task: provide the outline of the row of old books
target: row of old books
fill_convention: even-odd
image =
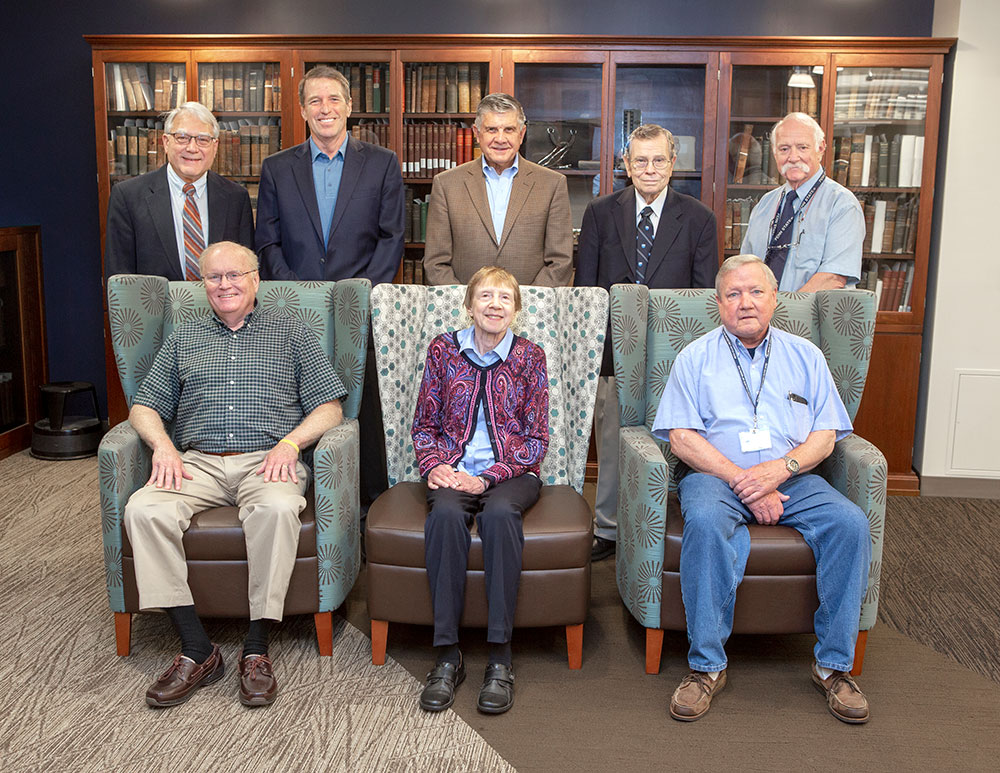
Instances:
[[[376,120],[361,121],[351,127],[351,134],[356,139],[378,145],[386,148],[390,147],[390,128],[387,119],[374,119]]]
[[[424,275],[422,258],[416,258],[408,256],[404,256],[402,264],[402,284],[411,284],[424,285]]]
[[[749,197],[727,199],[726,204],[724,236],[723,241],[723,249],[740,249],[745,235],[751,211],[761,197]]]
[[[475,111],[483,95],[483,84],[488,82],[484,76],[483,65],[479,63],[450,63],[446,64],[406,64],[404,72],[405,98],[405,111],[409,113],[469,113]]]
[[[330,66],[342,73],[350,84],[350,95],[353,113],[386,113],[390,112],[389,99],[389,63],[334,63]]]
[[[410,123],[403,126],[404,138],[402,155],[403,178],[427,178],[458,165],[474,159],[480,155],[479,146],[475,143],[473,129],[452,124]]]
[[[186,100],[186,72],[184,64],[152,63],[108,63],[106,67],[107,104],[112,111],[143,111],[147,110],[166,111],[178,106]]]
[[[839,183],[852,187],[919,187],[921,183],[924,148],[924,136],[908,134],[895,134],[890,138],[885,134],[867,134],[862,131],[855,131],[850,136],[836,137],[834,143],[834,177]]]
[[[870,79],[867,70],[861,72],[839,73],[837,91],[835,98],[834,121],[886,119],[925,120],[927,105],[926,84],[919,88],[903,85],[901,94],[901,84],[887,76]]]
[[[864,210],[866,234],[863,249],[867,253],[885,253],[914,254],[917,233],[919,206],[919,198],[905,195],[888,199],[869,197],[859,197]]]
[[[915,267],[913,261],[904,260],[892,261],[874,261],[866,262],[857,287],[870,290],[876,294],[876,306],[879,311],[890,311],[907,312],[911,311],[911,296]]]
[[[797,112],[802,112],[818,120],[818,88],[792,88],[787,88],[786,113]]]
[[[201,63],[199,67],[199,101],[213,111],[248,112],[278,112],[281,108],[281,76],[279,63]]]
[[[770,138],[770,126],[760,126],[756,128],[757,136],[754,136],[755,126],[748,123],[743,125],[743,130],[729,140],[729,158],[730,182],[734,184],[755,185],[775,185],[782,182],[771,147]]]
[[[225,176],[259,176],[262,162],[268,156],[278,151],[280,147],[280,128],[279,119],[275,117],[262,117],[256,120],[243,118],[237,120],[220,122],[220,133],[218,149],[212,168],[216,172]]]
[[[426,239],[426,224],[430,193],[426,194],[421,198],[416,197],[414,189],[409,186],[404,186],[405,215],[404,238],[405,243],[423,243]]]
[[[109,143],[109,163],[112,176],[136,175],[157,169],[165,162],[165,153],[162,141],[163,123],[159,119],[127,118],[121,126],[115,126],[110,130]]]

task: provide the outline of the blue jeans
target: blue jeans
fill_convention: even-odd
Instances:
[[[737,587],[742,580],[751,546],[747,525],[756,521],[725,482],[711,475],[691,472],[677,484],[684,524],[680,565],[682,596],[687,622],[690,669],[701,671],[720,671],[727,666],[724,646],[732,630]],[[819,606],[814,617],[814,629],[818,640],[814,651],[817,664],[838,671],[851,670],[859,624],[861,602],[866,591],[871,549],[867,515],[817,475],[806,474],[794,477],[778,488],[789,497],[779,523],[799,530],[815,557]]]

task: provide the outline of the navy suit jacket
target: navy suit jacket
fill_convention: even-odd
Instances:
[[[719,264],[716,217],[709,208],[696,199],[669,188],[655,233],[651,255],[643,283],[654,289],[713,287]],[[629,186],[623,190],[592,200],[585,210],[578,245],[577,265],[574,282],[575,286],[598,286],[608,290],[615,283],[636,283],[636,207],[634,186]],[[610,336],[606,340],[602,375],[612,375]]]
[[[403,253],[404,215],[404,188],[399,164],[395,152],[350,137],[327,247],[325,248],[312,171],[309,141],[267,157],[262,166],[257,211],[256,249],[261,259],[262,277],[268,279],[332,280],[356,277],[368,278],[374,284],[392,281],[399,267]]]
[[[105,247],[105,275],[126,274],[145,274],[162,276],[175,281],[184,280],[177,243],[165,165],[156,170],[124,181],[112,187],[109,202]],[[246,188],[209,170],[207,180],[209,244],[220,241],[232,241],[253,249],[253,223],[250,199]]]

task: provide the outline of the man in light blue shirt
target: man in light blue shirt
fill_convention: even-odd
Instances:
[[[345,131],[342,141],[331,156],[317,145],[314,137],[310,136],[309,143],[312,162],[312,173],[325,247],[329,247],[329,235],[338,196],[344,164],[344,156],[347,144],[347,135]]]
[[[771,134],[771,144],[779,170],[786,180],[786,184],[765,194],[752,210],[741,252],[762,257],[778,278],[780,290],[809,292],[824,289],[853,287],[860,277],[865,226],[863,209],[852,192],[826,176],[822,168],[822,159],[826,146],[823,131],[816,121],[804,113],[791,113],[776,124]]]
[[[819,606],[813,619],[817,640],[812,678],[826,695],[830,712],[846,723],[865,723],[869,715],[867,700],[850,675],[870,560],[870,534],[866,514],[817,475],[807,474],[831,453],[835,442],[853,430],[822,352],[806,339],[769,327],[777,302],[775,277],[763,261],[753,255],[738,255],[726,260],[716,278],[717,303],[723,324],[682,349],[672,369],[653,424],[653,435],[670,442],[671,450],[683,464],[678,466],[678,491],[684,523],[680,561],[681,591],[687,623],[690,672],[671,698],[670,715],[681,721],[695,721],[708,711],[712,697],[725,686],[727,662],[724,647],[732,628],[737,586],[742,579],[751,547],[747,524],[784,525],[797,529],[815,554]]]

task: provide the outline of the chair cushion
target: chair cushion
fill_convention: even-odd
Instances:
[[[525,541],[522,561],[523,571],[584,567],[588,564],[592,543],[592,514],[585,500],[572,487],[563,485],[542,485],[539,501],[525,512],[523,526]],[[368,512],[365,535],[368,563],[424,568],[424,524],[427,518],[426,485],[423,481],[398,483],[382,494],[371,506]],[[473,521],[468,570],[483,571],[482,545]]]
[[[745,572],[745,576],[768,575],[815,575],[815,562],[813,553],[799,532],[788,526],[765,526],[752,523],[749,527],[751,542],[751,550]],[[679,567],[683,526],[679,500],[675,494],[670,494],[668,500],[664,572],[679,572]]]

